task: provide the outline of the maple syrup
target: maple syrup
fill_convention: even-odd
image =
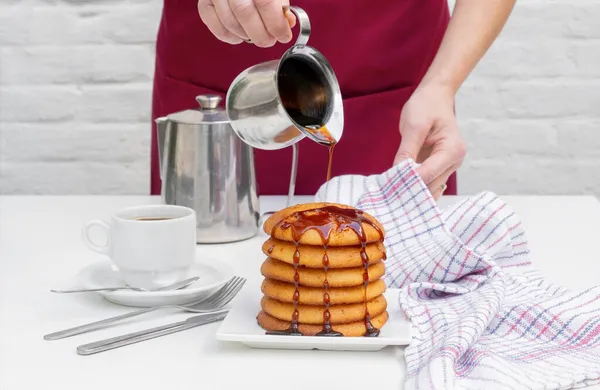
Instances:
[[[361,245],[361,250],[360,254],[364,269],[363,275],[364,303],[365,312],[364,321],[366,331],[364,337],[375,337],[379,335],[380,330],[372,325],[367,305],[367,288],[369,280],[369,258],[366,250],[367,238],[362,223],[372,226],[379,234],[381,243],[385,237],[379,227],[366,217],[362,211],[350,208],[346,208],[331,205],[323,207],[296,212],[289,217],[281,220],[273,226],[271,236],[275,236],[275,231],[279,228],[283,230],[291,229],[292,236],[296,249],[293,257],[294,271],[294,281],[295,291],[293,295],[294,309],[290,328],[283,331],[268,331],[267,334],[288,335],[302,335],[298,328],[299,277],[298,268],[300,257],[298,246],[303,235],[310,230],[316,230],[320,236],[324,250],[323,261],[323,267],[325,274],[323,299],[325,306],[323,317],[323,329],[316,336],[342,336],[340,332],[333,331],[331,324],[329,286],[327,275],[329,264],[327,249],[332,231],[340,231],[349,228],[357,235]]]

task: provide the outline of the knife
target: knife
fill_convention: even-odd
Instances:
[[[222,310],[222,311],[199,315],[190,317],[184,321],[177,322],[136,332],[124,335],[106,339],[78,346],[76,351],[80,355],[89,355],[121,347],[154,338],[181,331],[193,328],[201,325],[219,321],[226,317],[229,310]]]

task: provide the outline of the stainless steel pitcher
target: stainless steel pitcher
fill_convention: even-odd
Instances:
[[[329,61],[317,50],[307,45],[311,30],[309,18],[305,11],[296,6],[284,6],[285,13],[288,9],[296,15],[299,23],[299,34],[295,44],[284,53],[281,58],[255,65],[245,70],[234,79],[229,88],[226,97],[226,109],[232,128],[244,143],[258,149],[275,150],[291,146],[293,150],[288,197],[288,206],[292,203],[294,193],[298,159],[298,142],[306,137],[321,144],[328,145],[339,142],[343,132],[344,119],[343,102],[338,81]]]
[[[235,135],[225,111],[219,107],[222,98],[217,95],[202,95],[195,98],[201,107],[175,113],[156,119],[158,135],[158,145],[163,201],[167,204],[181,205],[195,209],[197,216],[197,243],[219,243],[232,242],[250,238],[257,235],[260,218],[256,183],[253,148],[242,141]]]
[[[295,44],[286,51],[281,58],[252,66],[238,75],[231,84],[226,97],[226,109],[232,127],[238,136],[247,144],[259,149],[272,150],[284,148],[294,144],[307,137],[316,142],[326,144],[339,141],[342,135],[344,120],[342,98],[337,78],[328,60],[317,50],[307,45],[311,29],[309,18],[305,11],[298,7],[286,6],[284,10],[288,9],[296,15],[299,23],[299,34]],[[333,139],[327,139],[317,129],[325,127]]]

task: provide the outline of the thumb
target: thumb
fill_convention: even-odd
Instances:
[[[417,157],[423,145],[428,130],[426,126],[413,126],[400,123],[400,132],[402,136],[399,148],[394,159],[394,165],[395,165],[407,159],[411,159],[417,163]]]

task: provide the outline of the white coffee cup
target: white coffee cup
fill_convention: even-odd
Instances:
[[[117,268],[124,282],[129,286],[150,289],[167,285],[188,277],[187,273],[195,260],[196,254],[196,214],[194,210],[186,207],[171,205],[148,205],[127,208],[114,213],[108,223],[100,220],[93,220],[86,223],[82,230],[82,238],[90,249],[108,256]],[[104,229],[106,237],[105,243],[96,243],[90,236],[91,230],[97,227]]]

